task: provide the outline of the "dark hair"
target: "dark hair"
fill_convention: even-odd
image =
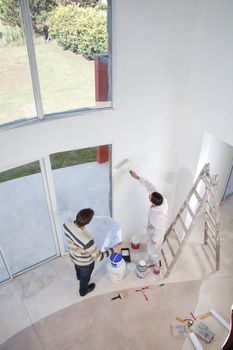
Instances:
[[[160,193],[156,192],[153,192],[151,195],[150,199],[152,203],[156,206],[158,206],[162,205],[163,201],[163,197]]]
[[[90,208],[86,208],[79,211],[76,216],[76,220],[75,223],[79,226],[84,226],[90,223],[90,222],[94,215],[94,211]]]

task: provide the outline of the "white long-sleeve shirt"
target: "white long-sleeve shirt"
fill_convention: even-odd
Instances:
[[[158,206],[154,206],[153,203],[150,208],[148,213],[148,217],[147,232],[150,240],[156,241],[158,244],[162,244],[163,239],[166,232],[167,226],[168,206],[166,198],[163,197],[163,201],[162,205]],[[146,189],[149,194],[153,193],[154,192],[158,192],[154,186],[151,182],[144,178],[140,177],[139,181]]]

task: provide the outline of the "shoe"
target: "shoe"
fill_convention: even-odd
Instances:
[[[80,296],[82,296],[82,297],[91,292],[95,289],[95,283],[92,283],[88,285],[87,290],[86,292],[81,294],[80,292]]]

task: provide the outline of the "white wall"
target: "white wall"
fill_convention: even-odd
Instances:
[[[233,47],[232,43],[233,31],[233,2],[228,0],[113,0],[113,70],[114,110],[82,114],[81,116],[45,122],[30,126],[0,132],[0,168],[5,169],[21,162],[29,161],[53,152],[111,143],[113,147],[113,166],[126,157],[133,159],[139,172],[150,177],[163,193],[167,195],[172,211],[178,207],[189,189],[195,175],[204,132],[211,134],[225,142],[232,144],[233,119],[232,115],[233,105],[231,93],[233,91],[232,66]],[[147,196],[137,183],[126,175],[114,173],[113,182],[113,216],[121,225],[125,234],[143,230],[146,222],[146,210]]]

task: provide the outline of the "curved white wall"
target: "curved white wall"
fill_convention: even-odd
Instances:
[[[203,140],[201,151],[198,164],[198,173],[204,165],[204,164],[209,163],[210,165],[210,173],[213,175],[218,173],[219,181],[219,189],[220,199],[222,199],[228,180],[232,165],[233,159],[233,146],[230,145],[215,138],[211,135],[205,133]]]
[[[36,159],[52,152],[111,143],[113,147],[113,166],[126,157],[134,161],[139,172],[150,177],[168,197],[170,208],[178,208],[189,188],[195,174],[203,136],[206,132],[228,143],[232,143],[233,120],[232,115],[233,105],[231,93],[233,91],[232,64],[233,48],[232,44],[233,30],[233,1],[227,0],[113,0],[113,70],[114,110],[87,113],[80,116],[45,122],[10,130],[0,131],[0,169],[5,169],[20,163]],[[147,196],[137,183],[126,175],[114,174],[113,181],[113,216],[121,225],[125,234],[143,230],[146,222]]]

